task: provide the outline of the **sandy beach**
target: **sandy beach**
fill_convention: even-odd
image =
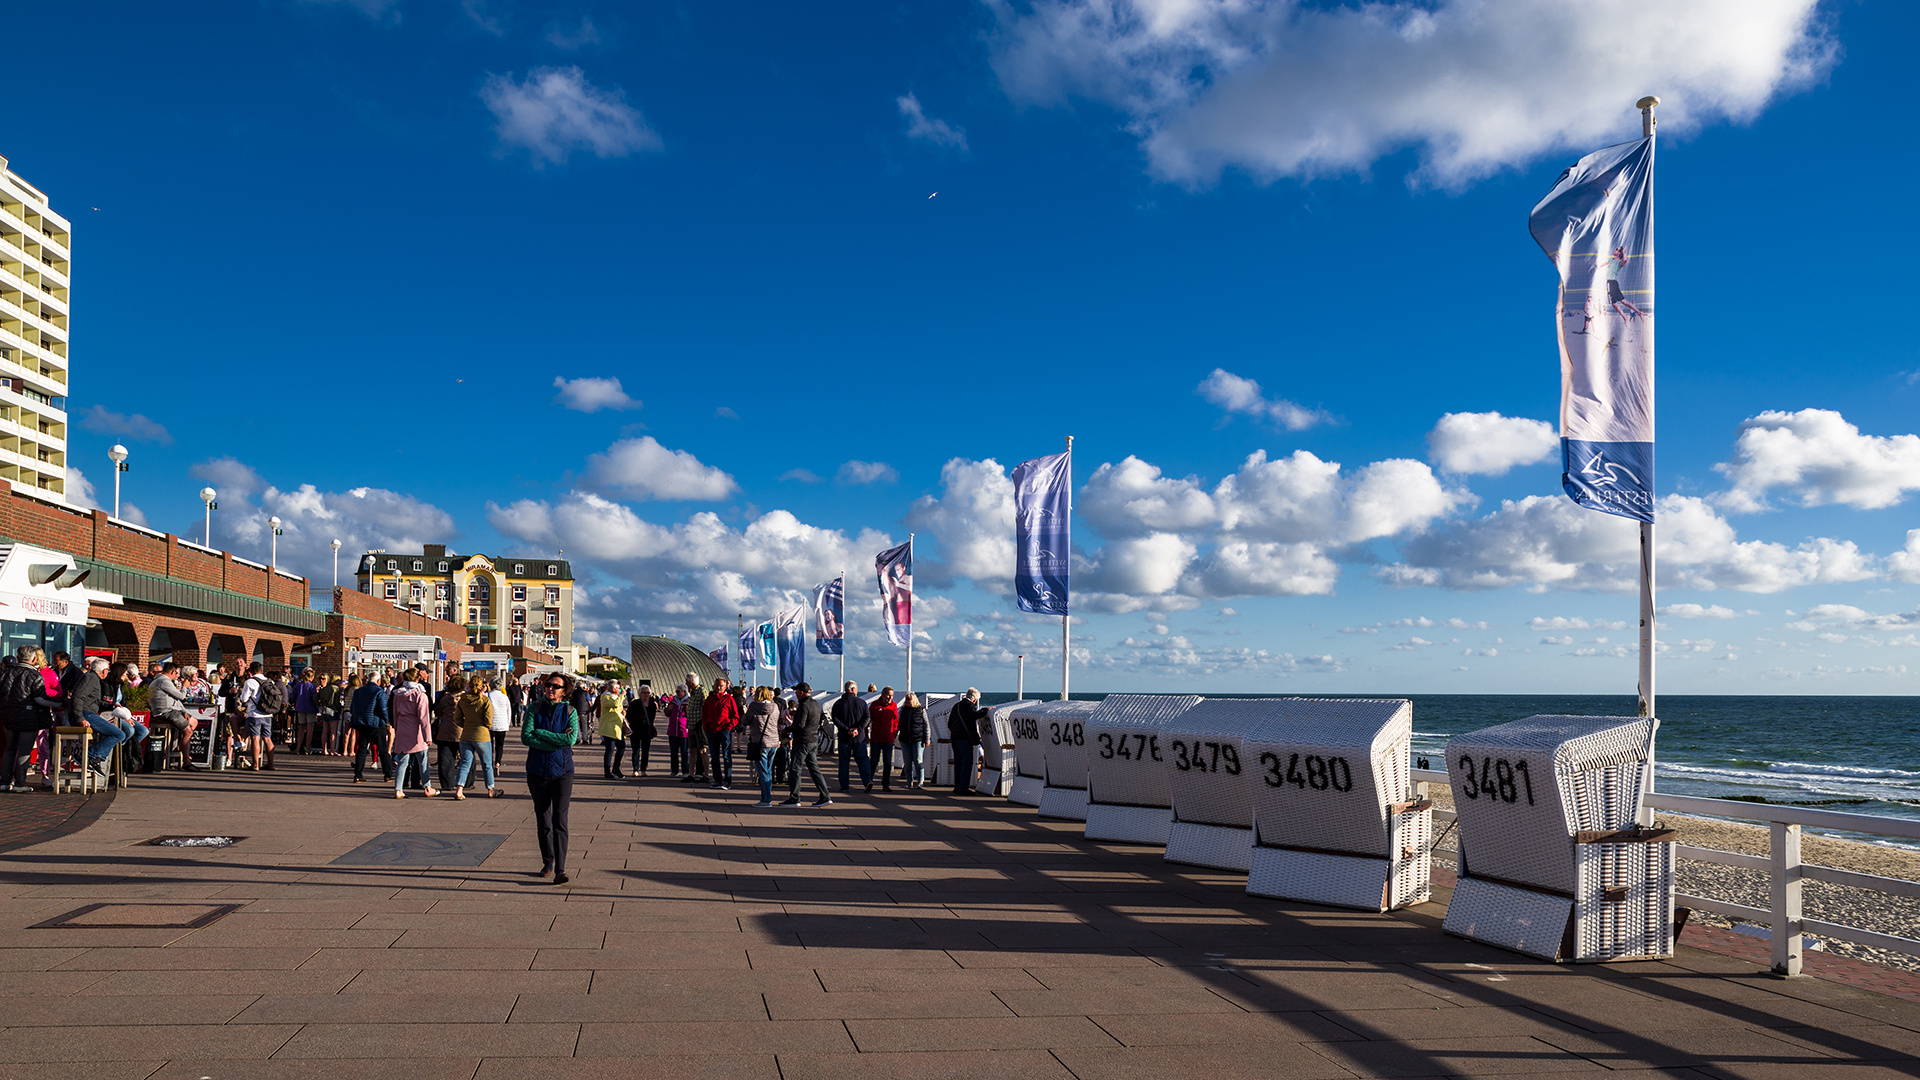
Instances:
[[[1804,883],[1804,909],[1807,917],[1894,935],[1920,939],[1920,901],[1821,881]],[[1920,881],[1920,853],[1863,842],[1818,836],[1809,832],[1803,835],[1802,854],[1803,862],[1874,875]],[[1678,892],[1764,908],[1770,907],[1770,884],[1766,872],[1682,859],[1677,872]],[[1764,826],[1667,814],[1659,818],[1659,825],[1677,830],[1681,844],[1758,856],[1770,854],[1770,833]],[[1834,940],[1822,940],[1824,951],[1920,972],[1920,957]],[[1457,851],[1450,833],[1437,851],[1437,862],[1452,868]],[[1690,918],[1710,925],[1727,926],[1734,920],[1696,909]],[[1430,793],[1438,807],[1452,809],[1451,791],[1443,786],[1433,785]]]

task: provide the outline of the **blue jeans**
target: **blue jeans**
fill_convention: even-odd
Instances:
[[[911,741],[901,744],[905,763],[903,773],[905,781],[910,785],[922,783],[925,777],[925,744],[917,741]]]
[[[461,740],[455,783],[456,790],[462,790],[467,784],[474,758],[478,758],[481,765],[486,787],[490,789],[496,787],[491,754],[491,739],[482,742]]]
[[[129,739],[145,739],[149,729],[137,722],[122,721],[94,714],[84,714],[84,723],[95,732],[90,760],[96,762],[106,760],[121,744]]]
[[[759,784],[762,802],[770,802],[772,798],[772,789],[774,781],[773,770],[775,758],[779,751],[779,747],[761,747],[754,761],[754,772]]]
[[[709,772],[713,786],[718,787],[731,785],[733,767],[731,730],[707,734],[709,754]]]
[[[395,791],[403,791],[411,773],[416,769],[423,788],[431,790],[433,785],[428,763],[428,750],[417,751],[395,754]]]
[[[867,741],[864,735],[856,739],[848,737],[843,730],[839,739],[839,790],[845,792],[849,789],[850,764],[857,760],[863,785],[870,787],[872,782],[872,772],[867,750]]]

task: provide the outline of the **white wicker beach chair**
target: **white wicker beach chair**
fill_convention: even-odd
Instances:
[[[1085,836],[1091,840],[1166,846],[1172,819],[1171,790],[1161,732],[1165,725],[1203,700],[1195,695],[1108,695],[1085,725],[1089,769]]]
[[[1014,784],[1015,745],[1010,716],[1014,702],[989,707],[986,729],[981,732],[981,770],[974,783],[975,790],[983,794],[1006,797]]]
[[[952,695],[927,704],[928,720],[933,741],[926,754],[926,781],[929,787],[950,787],[954,782],[954,766],[947,722],[949,712],[963,699],[963,695]]]
[[[1039,720],[1043,747],[1043,768],[1046,779],[1038,809],[1040,816],[1068,820],[1085,821],[1087,805],[1088,743],[1086,724],[1100,704],[1093,701],[1056,700]]]
[[[1247,892],[1254,895],[1378,911],[1388,910],[1427,900],[1431,890],[1432,801],[1414,799],[1409,757],[1412,703],[1401,699],[1289,699],[1245,740],[1248,763],[1260,779],[1253,787],[1255,838]]]
[[[1009,800],[1022,805],[1038,807],[1045,786],[1044,745],[1045,727],[1041,719],[1052,702],[1028,699],[1006,703],[1001,708],[1008,720],[1010,738],[1004,740],[1016,746],[1011,752],[1012,778],[1008,794]]]
[[[1165,855],[1166,861],[1243,872],[1249,871],[1253,842],[1253,787],[1258,783],[1256,762],[1246,754],[1244,739],[1283,706],[1283,699],[1204,699],[1164,725],[1160,735],[1168,774],[1173,815]]]
[[[1460,876],[1444,925],[1447,932],[1549,960],[1590,962],[1668,957],[1673,951],[1675,833],[1637,827],[1644,775],[1658,722],[1650,718],[1543,715],[1453,737],[1447,748],[1448,771],[1459,821]]]

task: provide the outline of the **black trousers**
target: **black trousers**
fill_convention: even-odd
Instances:
[[[441,790],[452,791],[457,769],[458,741],[450,743],[444,742],[436,742],[436,764],[439,777]]]
[[[893,764],[894,742],[868,741],[869,763],[868,775],[880,784],[883,788],[890,789],[894,767]]]
[[[377,751],[383,775],[389,780],[393,779],[391,758],[384,750],[383,741],[384,729],[360,727],[356,729],[357,735],[354,763],[354,777],[357,781],[363,779],[368,753]]]
[[[790,798],[798,799],[801,786],[803,769],[816,786],[821,800],[829,798],[827,785],[819,767],[818,756],[819,748],[817,743],[795,744],[789,755]]]
[[[4,784],[25,786],[25,774],[33,748],[40,734],[39,730],[20,730],[6,729],[5,734],[5,745],[4,758],[0,760],[0,766],[4,771]],[[53,776],[53,766],[49,766],[43,769],[44,775]]]
[[[633,767],[644,772],[649,767],[650,755],[650,745],[654,736],[649,736],[636,732],[631,742]]]
[[[955,793],[973,790],[976,770],[975,753],[979,743],[953,741],[951,745],[955,768]]]
[[[507,729],[491,731],[492,751],[492,758],[496,779],[501,776],[504,762],[504,750],[506,743]]]
[[[573,779],[572,773],[551,779],[536,779],[529,776],[528,785],[534,806],[536,830],[543,866],[550,866],[558,873],[564,873],[568,843],[568,815]]]

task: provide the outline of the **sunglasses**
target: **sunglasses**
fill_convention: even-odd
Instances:
[[[564,684],[554,683],[545,685],[545,689],[551,691],[564,691],[566,688]]]

